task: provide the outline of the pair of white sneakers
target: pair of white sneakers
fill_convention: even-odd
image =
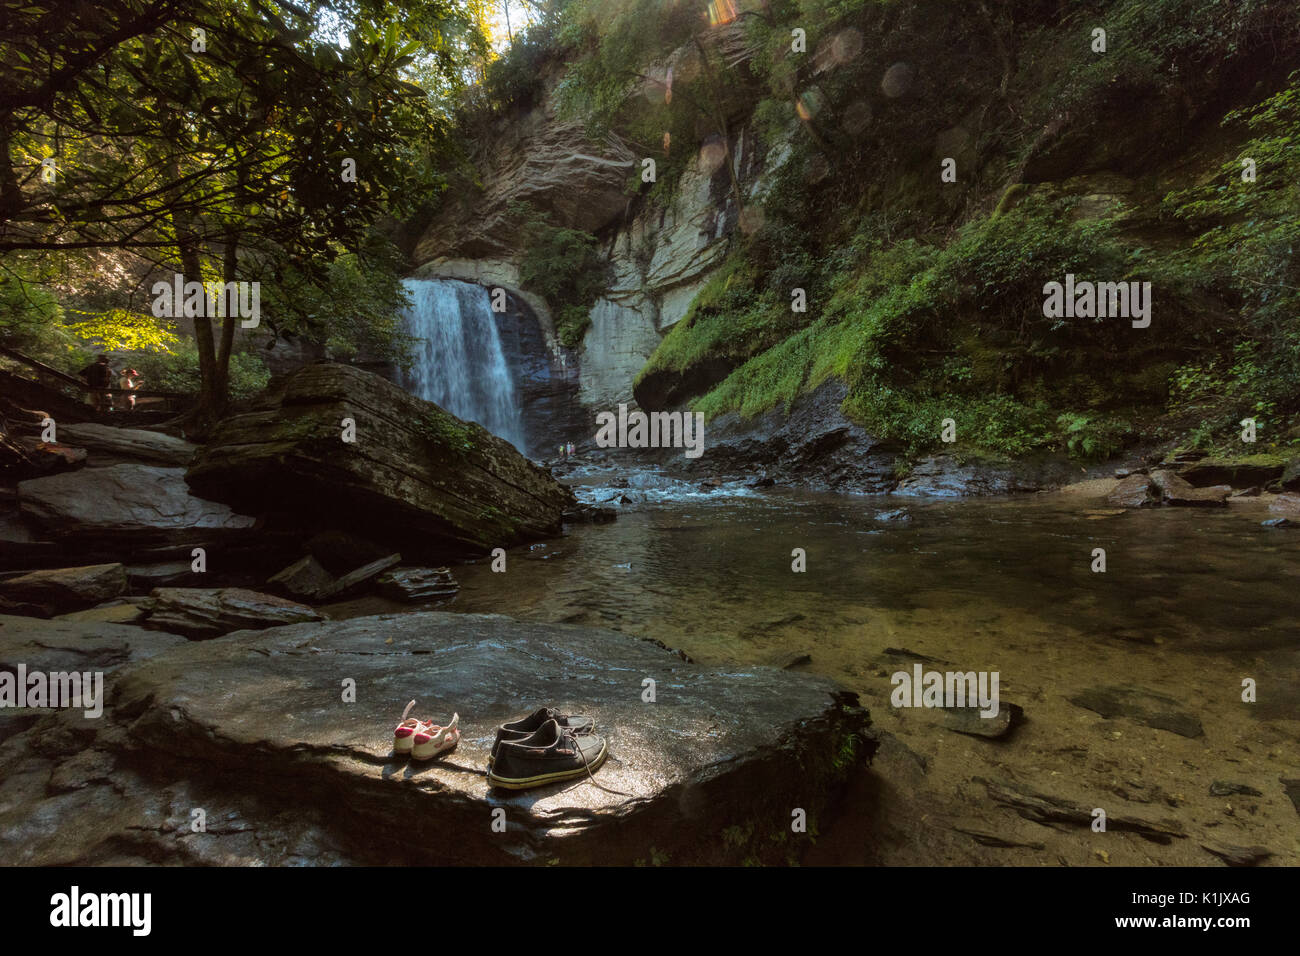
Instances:
[[[458,726],[459,716],[455,713],[448,725],[441,726],[429,720],[422,720],[408,717],[417,701],[411,700],[403,711],[402,718],[395,728],[393,749],[396,754],[409,754],[414,760],[428,760],[455,749],[461,737]]]

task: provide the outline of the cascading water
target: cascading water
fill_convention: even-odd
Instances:
[[[473,421],[525,452],[525,441],[521,411],[487,290],[477,285],[453,280],[407,280],[403,282],[413,302],[404,313],[405,330],[417,340],[414,345],[414,363],[405,377],[405,387],[417,396],[433,402],[461,419]]]

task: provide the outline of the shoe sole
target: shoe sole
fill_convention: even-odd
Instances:
[[[589,770],[593,773],[602,765],[607,756],[609,742],[605,741],[599,754],[590,763],[575,769],[523,778],[510,778],[500,777],[489,771],[488,778],[490,786],[506,789],[527,789],[586,775]]]
[[[450,746],[433,752],[426,755],[421,755],[416,752],[417,747],[413,747],[411,753],[412,759],[422,761],[430,760],[438,756],[452,752],[458,747],[459,739],[455,743]]]

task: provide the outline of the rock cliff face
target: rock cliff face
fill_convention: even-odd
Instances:
[[[596,303],[591,312],[591,326],[583,342],[580,379],[582,401],[592,406],[607,407],[632,398],[632,382],[660,342],[664,333],[685,315],[696,294],[725,254],[727,234],[736,226],[737,214],[728,196],[728,174],[724,166],[711,166],[697,155],[680,182],[673,205],[667,210],[645,209],[630,222],[616,230],[609,248],[615,278],[607,296]]]
[[[477,163],[482,189],[462,196],[445,206],[424,229],[413,251],[417,278],[456,278],[509,289],[532,309],[555,361],[564,353],[555,338],[549,302],[520,288],[519,265],[523,250],[519,244],[523,222],[511,204],[525,201],[547,214],[552,224],[594,232],[604,241],[614,279],[606,295],[590,311],[591,323],[575,361],[579,402],[593,410],[632,399],[632,382],[667,330],[684,316],[696,294],[726,252],[726,240],[741,218],[729,191],[730,178],[721,148],[701,151],[685,172],[669,209],[638,207],[627,189],[640,157],[616,138],[593,144],[578,125],[559,120],[549,104],[505,122]],[[741,133],[730,150],[749,192],[755,189],[762,158],[750,133]]]
[[[523,220],[511,207],[513,203],[525,202],[551,215],[557,223],[597,233],[625,211],[629,200],[624,188],[636,160],[631,150],[616,139],[593,143],[578,125],[559,119],[551,106],[543,106],[501,124],[479,164],[482,187],[479,192],[465,194],[444,206],[422,234],[413,253],[417,262],[425,263],[442,258],[474,260],[515,260]]]

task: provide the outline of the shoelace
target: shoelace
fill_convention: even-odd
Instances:
[[[631,794],[605,787],[596,781],[581,746],[579,746],[575,734],[567,730],[562,734],[562,738],[567,737],[574,744],[576,751],[582,761],[591,783],[599,789],[606,792],[614,795],[631,796]]]

